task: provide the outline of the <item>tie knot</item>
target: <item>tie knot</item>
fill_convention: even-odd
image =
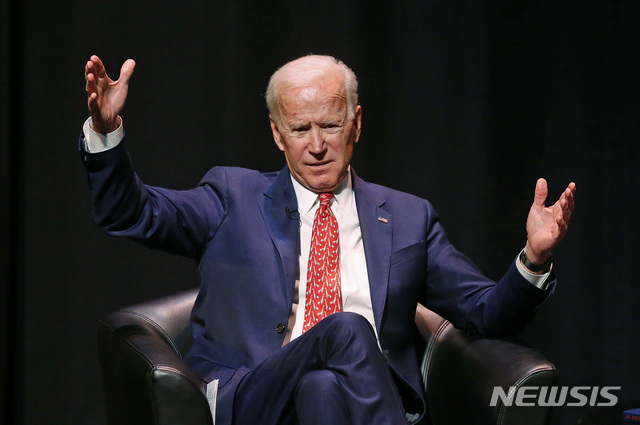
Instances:
[[[319,201],[321,206],[329,206],[330,204],[330,202],[334,195],[330,192],[319,193]]]

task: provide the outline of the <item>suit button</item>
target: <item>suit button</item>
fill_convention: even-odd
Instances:
[[[286,328],[286,325],[283,323],[279,323],[276,328],[277,333],[281,334],[285,332]]]

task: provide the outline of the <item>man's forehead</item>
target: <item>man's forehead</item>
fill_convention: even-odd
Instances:
[[[280,96],[280,103],[284,106],[291,107],[295,105],[299,107],[303,105],[312,106],[315,104],[332,103],[337,101],[346,103],[346,91],[343,84],[336,82],[329,83],[320,81],[316,81],[308,84],[296,87],[287,87],[282,90]]]
[[[300,91],[298,95],[299,99],[303,101],[313,101],[318,95],[318,88],[316,87],[303,87]]]

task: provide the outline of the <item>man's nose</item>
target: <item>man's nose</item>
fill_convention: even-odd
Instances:
[[[324,136],[321,128],[315,127],[311,129],[310,135],[309,146],[309,151],[314,154],[318,154],[322,153],[325,149],[324,144]]]

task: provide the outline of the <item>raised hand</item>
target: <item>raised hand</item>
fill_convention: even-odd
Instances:
[[[569,184],[556,203],[549,207],[544,206],[548,193],[547,180],[539,179],[536,184],[534,200],[529,213],[526,225],[527,237],[526,254],[529,260],[536,264],[544,264],[549,258],[554,248],[559,244],[566,234],[574,207],[574,198],[577,186],[573,182]]]
[[[131,59],[127,60],[123,65],[120,72],[120,77],[117,81],[113,81],[107,74],[104,65],[98,56],[93,55],[87,63],[85,67],[86,90],[88,95],[88,106],[92,119],[92,123],[94,131],[104,134],[111,132],[118,128],[119,124],[118,117],[124,106],[128,92],[129,82],[135,67],[135,62]]]

